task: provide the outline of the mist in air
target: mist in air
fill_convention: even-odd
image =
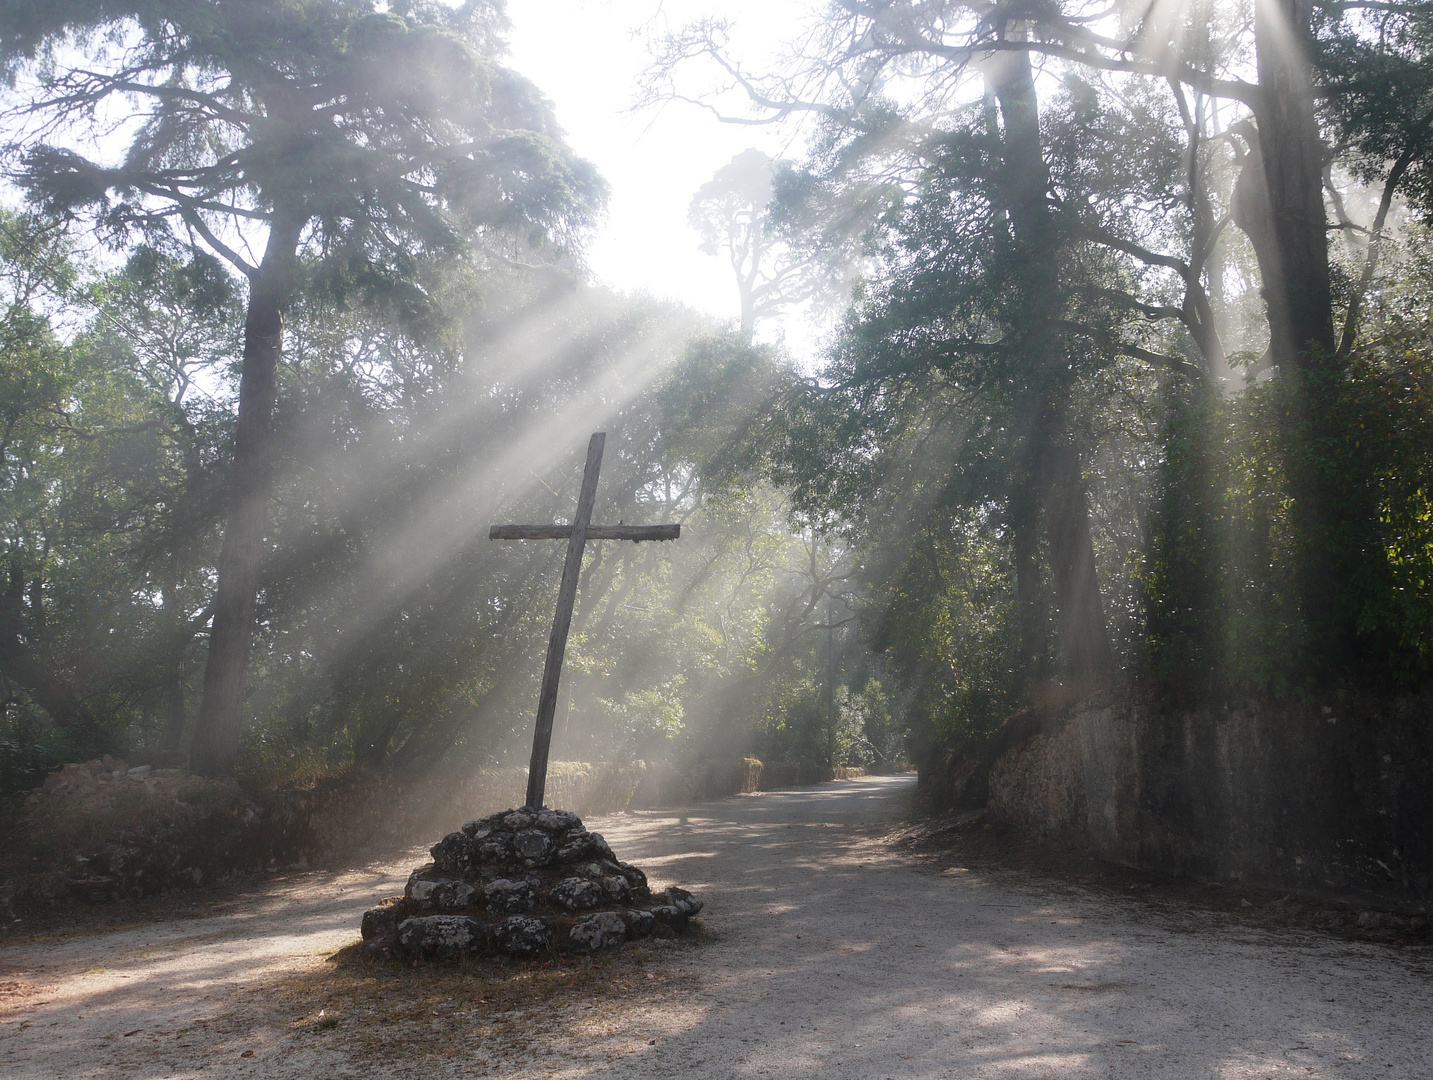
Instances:
[[[633,770],[694,796],[754,758],[773,776],[810,779],[976,757],[1010,718],[1121,690],[1184,707],[1350,686],[1392,694],[1425,688],[1433,671],[1433,399],[1429,399],[1428,126],[1390,101],[1429,102],[1427,21],[1400,10],[1328,13],[1295,26],[1279,4],[1168,2],[1138,11],[1069,3],[1038,16],[984,6],[791,3],[761,14],[613,5],[626,42],[606,72],[540,59],[532,5],[397,3],[280,4],[157,33],[140,18],[67,6],[0,16],[6,182],[0,216],[0,407],[6,589],[0,621],[0,789],[24,792],[58,766],[107,753],[265,785],[359,770],[405,778],[525,769],[566,543],[488,540],[490,525],[572,523],[590,434],[607,432],[593,523],[682,526],[676,542],[588,542],[559,687],[550,749],[555,771]],[[575,57],[587,15],[573,11],[553,55]]]

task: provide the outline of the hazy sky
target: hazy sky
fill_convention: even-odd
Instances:
[[[609,285],[677,299],[722,318],[738,315],[737,293],[727,264],[697,250],[698,238],[686,223],[687,208],[694,191],[737,152],[754,145],[774,156],[794,151],[795,132],[725,124],[696,106],[675,102],[658,111],[631,112],[639,78],[648,63],[647,35],[676,28],[702,15],[718,15],[733,22],[733,43],[741,55],[759,66],[764,54],[790,40],[817,5],[817,0],[509,0],[512,66],[532,80],[554,101],[558,116],[576,150],[595,163],[612,188],[610,211],[588,250],[596,275]]]

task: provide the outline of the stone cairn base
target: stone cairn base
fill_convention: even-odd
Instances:
[[[371,956],[447,962],[492,955],[527,957],[550,951],[590,953],[649,936],[670,938],[684,930],[703,905],[688,892],[674,886],[654,896],[641,869],[619,861],[600,834],[587,832],[576,813],[523,807],[467,823],[430,848],[433,862],[411,874],[404,894],[364,913],[361,928],[366,950]]]

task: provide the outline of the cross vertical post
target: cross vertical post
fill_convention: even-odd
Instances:
[[[527,806],[542,808],[559,682],[586,542],[590,540],[663,541],[678,540],[682,528],[679,524],[643,525],[592,525],[591,520],[606,434],[599,431],[591,436],[576,515],[570,525],[492,525],[489,532],[490,540],[522,540],[565,539],[569,542],[543,674],[527,791]]]
[[[536,808],[543,807],[548,759],[560,677],[586,542],[586,534],[594,504],[606,433],[593,433],[590,440],[576,515],[573,520],[559,591],[555,616],[544,666],[527,788],[526,805]]]

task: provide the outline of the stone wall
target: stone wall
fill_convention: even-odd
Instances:
[[[992,817],[1028,834],[1091,851],[1103,859],[1132,866],[1303,891],[1355,890],[1421,902],[1433,896],[1433,701],[1428,698],[1380,699],[1338,698],[1277,708],[1226,708],[1171,712],[1132,697],[1111,694],[1037,720],[1021,714],[1021,733],[990,764],[984,787]]]

